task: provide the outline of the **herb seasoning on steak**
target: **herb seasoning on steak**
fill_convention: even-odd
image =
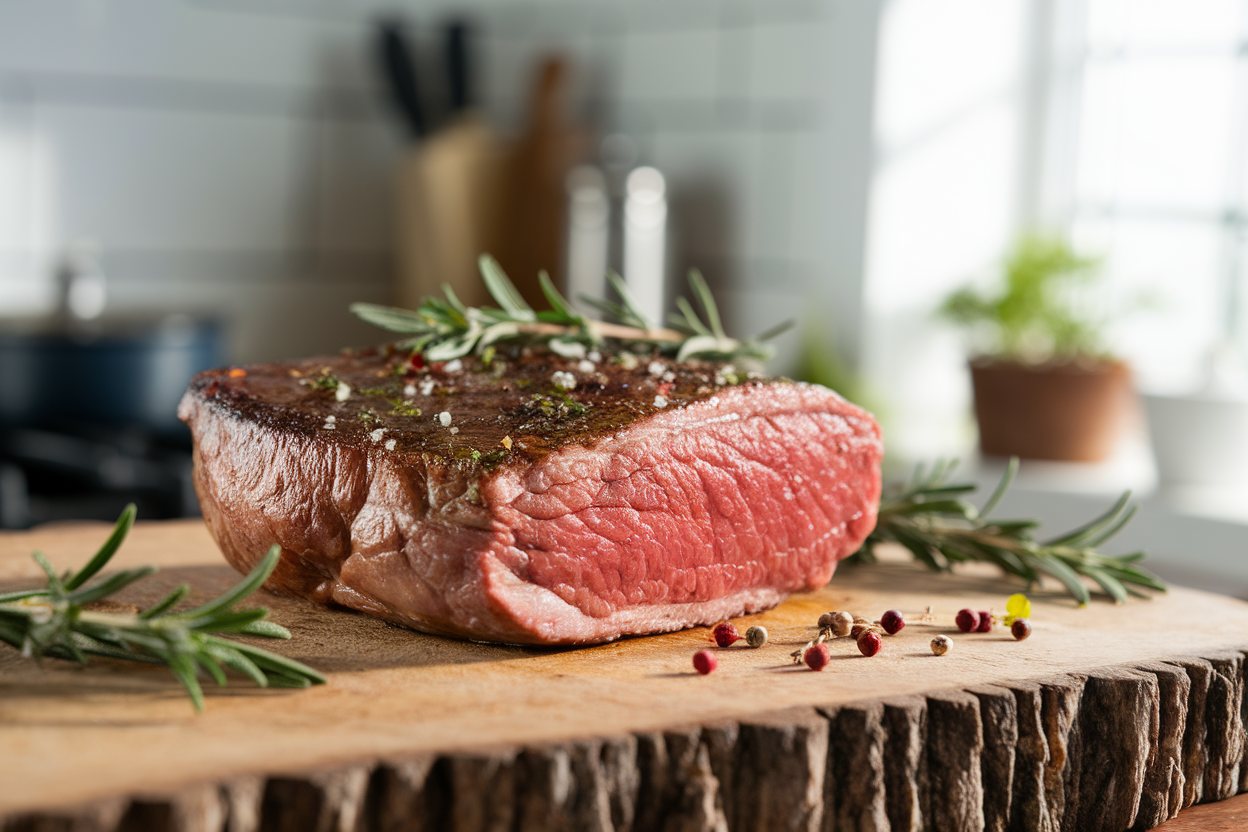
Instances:
[[[538,644],[585,644],[706,624],[769,608],[793,592],[818,588],[828,581],[840,559],[854,552],[874,527],[880,490],[881,439],[873,417],[826,388],[779,379],[747,378],[724,364],[615,353],[564,356],[537,345],[442,362],[413,362],[407,352],[386,346],[337,356],[200,373],[193,381],[178,411],[195,438],[195,482],[207,524],[231,564],[245,572],[275,543],[282,547],[282,562],[268,582],[269,588],[357,609],[421,630],[485,641]]]

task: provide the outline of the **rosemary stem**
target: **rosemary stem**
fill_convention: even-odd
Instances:
[[[274,546],[243,581],[219,597],[190,611],[172,613],[171,608],[186,595],[186,587],[179,588],[143,613],[111,612],[86,608],[155,571],[155,566],[128,570],[88,583],[107,563],[134,522],[134,505],[127,506],[108,541],[82,571],[61,577],[39,553],[33,555],[48,576],[46,588],[0,595],[0,639],[32,658],[48,657],[85,662],[86,653],[131,661],[166,665],[186,690],[197,710],[203,710],[204,700],[198,677],[204,671],[221,685],[226,681],[222,667],[227,666],[248,676],[260,686],[304,687],[325,682],[325,676],[296,661],[247,644],[220,638],[221,633],[289,639],[288,630],[265,620],[268,611],[260,608],[237,610],[232,608],[260,586],[279,562],[279,548]]]
[[[628,341],[651,341],[677,343],[688,337],[674,330],[663,328],[654,328],[646,329],[597,320],[586,320],[586,324],[596,337],[600,339],[608,337]],[[515,324],[515,331],[524,334],[544,336],[554,336],[575,333],[578,328],[566,325],[542,322],[523,322]]]

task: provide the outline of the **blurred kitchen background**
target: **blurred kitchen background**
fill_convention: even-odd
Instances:
[[[430,264],[425,238],[467,247],[485,238],[521,283],[543,264],[573,288],[594,290],[595,241],[610,239],[610,262],[627,265],[617,227],[632,216],[651,230],[632,262],[662,271],[668,305],[690,266],[701,268],[719,299],[730,334],[753,335],[791,317],[800,325],[777,339],[772,371],[833,382],[880,413],[892,472],[938,457],[962,457],[966,476],[991,481],[1003,463],[978,457],[965,339],[934,312],[955,288],[993,276],[1019,235],[1043,229],[1102,259],[1106,308],[1134,311],[1107,317],[1107,342],[1131,365],[1137,390],[1227,404],[1232,438],[1219,455],[1248,471],[1248,392],[1242,371],[1248,123],[1248,0],[631,0],[407,0],[0,0],[0,528],[78,517],[111,518],[131,498],[147,519],[195,512],[185,431],[172,414],[190,373],[202,367],[291,358],[386,340],[346,312],[350,301],[410,302],[416,283],[464,265]],[[1029,462],[1001,511],[1040,516],[1052,527],[1078,523],[1133,488],[1145,509],[1111,551],[1146,546],[1163,575],[1248,596],[1248,475],[1161,477],[1140,406],[1103,462]],[[503,213],[489,231],[441,224],[483,205]],[[381,22],[393,33],[382,62]]]

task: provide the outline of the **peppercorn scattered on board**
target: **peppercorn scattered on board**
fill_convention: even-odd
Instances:
[[[543,649],[474,644],[412,632],[363,615],[261,592],[252,598],[294,635],[274,648],[327,674],[329,684],[303,691],[261,690],[238,678],[219,691],[206,680],[207,710],[199,717],[168,670],[95,659],[85,668],[50,659],[39,666],[0,644],[0,830],[58,818],[78,829],[192,829],[379,828],[414,817],[433,828],[575,828],[654,829],[662,818],[681,817],[689,829],[913,828],[1149,829],[1192,804],[1226,798],[1248,788],[1244,725],[1248,603],[1183,588],[1116,607],[1100,599],[1080,610],[1064,592],[1030,591],[1032,635],[1017,642],[1001,624],[986,633],[959,633],[953,618],[962,607],[1004,614],[1007,597],[1020,588],[984,569],[937,577],[901,559],[839,571],[829,587],[734,622],[742,634],[753,624],[767,628],[766,645],[716,648],[706,628],[579,649]],[[138,523],[110,569],[156,563],[163,570],[121,601],[149,603],[182,581],[192,585],[191,605],[237,582],[199,521]],[[108,532],[100,523],[0,534],[0,590],[40,584],[30,552],[38,548],[60,569],[80,566]],[[839,609],[874,620],[891,608],[905,613],[906,626],[867,658],[850,638],[831,639],[827,667],[815,673],[789,656],[816,636],[819,615]],[[706,676],[694,671],[692,656],[713,649],[718,666]],[[947,654],[935,656],[929,644],[940,633],[952,640]]]

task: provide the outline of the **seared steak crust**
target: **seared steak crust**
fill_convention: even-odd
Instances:
[[[380,347],[329,358],[206,372],[194,378],[179,411],[195,436],[195,479],[206,521],[230,563],[245,571],[275,542],[284,556],[268,587],[368,612],[422,630],[482,640],[556,644],[588,643],[703,624],[773,606],[791,592],[820,587],[873,528],[879,496],[881,441],[872,417],[825,388],[782,380],[744,379],[722,365],[623,355],[568,359],[542,349],[416,368],[401,351]]]

